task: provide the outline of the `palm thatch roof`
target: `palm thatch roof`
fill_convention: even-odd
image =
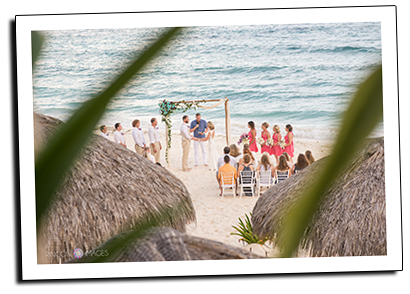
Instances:
[[[103,243],[113,236],[129,228],[130,221],[134,223],[141,219],[146,213],[155,213],[162,209],[173,207],[178,204],[180,208],[180,214],[161,224],[185,232],[185,225],[196,220],[193,204],[188,191],[182,182],[164,168],[155,164],[118,144],[97,135],[93,135],[79,158],[68,173],[66,178],[60,189],[56,192],[53,203],[48,211],[44,227],[40,236],[38,263],[60,263],[70,259],[60,256],[54,252],[72,252],[76,247],[87,251]],[[61,121],[51,117],[35,114],[35,141],[37,150],[46,143],[50,135],[58,130]]]
[[[299,255],[316,256],[363,256],[386,255],[386,220],[384,142],[384,138],[375,138],[366,142],[361,150],[345,168],[327,190],[324,197],[306,230],[299,245]],[[286,212],[300,199],[301,195],[296,193],[297,189],[302,191],[309,187],[321,171],[326,158],[317,161],[303,171],[271,188],[259,198],[253,210],[252,221],[254,232],[261,238],[267,236],[272,239],[278,232],[283,222]]]
[[[260,256],[241,248],[228,245],[215,241],[189,235],[180,232],[170,228],[161,228],[157,227],[150,230],[148,234],[140,239],[132,239],[128,242],[119,250],[115,252],[110,252],[109,248],[112,243],[118,242],[127,237],[130,232],[126,232],[115,236],[79,259],[74,258],[66,263],[89,263],[93,258],[93,254],[108,257],[104,262],[132,262],[155,261],[171,261],[194,260],[210,260],[233,259],[242,259],[261,258]]]

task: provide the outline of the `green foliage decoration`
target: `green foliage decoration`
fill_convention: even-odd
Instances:
[[[241,218],[237,218],[239,219],[239,225],[237,226],[231,226],[238,232],[231,233],[231,235],[237,235],[243,238],[238,240],[248,244],[256,243],[261,245],[265,244],[268,239],[266,236],[264,239],[261,239],[254,234],[253,232],[252,225],[250,219],[246,213],[245,216],[245,223]],[[250,213],[250,216],[252,216],[252,213]]]
[[[162,117],[162,121],[166,124],[167,128],[167,132],[168,142],[165,155],[166,162],[169,163],[169,150],[171,147],[171,143],[172,137],[171,133],[172,123],[170,118],[172,114],[177,113],[184,113],[189,110],[193,109],[196,110],[199,104],[207,101],[203,100],[191,102],[185,102],[185,100],[173,102],[174,101],[168,101],[165,99],[159,104],[159,112]]]

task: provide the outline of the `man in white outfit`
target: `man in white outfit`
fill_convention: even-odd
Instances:
[[[101,131],[100,135],[105,138],[108,139],[108,135],[109,135],[107,132],[107,127],[105,125],[101,125],[103,126],[100,126],[100,131]]]
[[[125,147],[127,147],[126,144],[125,139],[123,135],[120,131],[122,130],[122,126],[121,123],[116,123],[115,126],[116,131],[114,133],[114,142],[115,142]]]
[[[135,149],[137,153],[137,154],[142,155],[144,148],[146,145],[146,143],[144,135],[142,131],[139,127],[140,127],[140,121],[137,119],[136,119],[132,122],[132,126],[134,127],[132,131],[132,135],[135,143]]]
[[[185,114],[182,119],[183,121],[180,128],[182,143],[183,156],[182,157],[182,170],[184,171],[188,171],[192,169],[188,167],[188,158],[190,149],[191,141],[192,139],[194,142],[199,140],[198,139],[191,136],[190,134],[189,117]]]
[[[205,166],[208,166],[206,152],[206,143],[205,141],[201,141],[200,139],[205,138],[205,133],[208,129],[206,121],[201,119],[201,114],[197,112],[196,116],[196,120],[192,121],[190,127],[190,132],[194,132],[194,138],[198,138],[198,141],[194,141],[194,150],[195,166],[198,166],[199,162],[199,158],[198,153],[199,146],[201,147],[203,160]]]
[[[156,163],[160,163],[160,150],[162,150],[162,147],[160,142],[160,138],[157,126],[158,122],[157,122],[156,118],[152,118],[151,121],[151,125],[149,128],[148,133],[150,144],[150,149],[151,153],[155,158]]]

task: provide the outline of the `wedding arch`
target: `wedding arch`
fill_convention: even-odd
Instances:
[[[218,107],[224,103],[225,111],[225,117],[226,139],[227,144],[229,147],[231,140],[230,123],[229,100],[226,96],[224,99],[216,99],[200,100],[184,101],[186,100],[178,101],[171,101],[163,100],[159,105],[160,109],[159,110],[162,117],[162,121],[166,124],[166,151],[165,155],[166,161],[169,164],[168,152],[171,147],[171,138],[172,140],[171,131],[172,125],[171,121],[170,116],[175,113],[183,113],[191,109],[203,108],[204,109],[212,109]],[[213,105],[209,106],[200,105],[201,103],[218,102]]]

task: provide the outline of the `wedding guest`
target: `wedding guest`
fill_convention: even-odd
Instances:
[[[221,173],[224,172],[233,172],[234,174],[234,179],[235,183],[238,176],[237,170],[230,164],[230,161],[231,159],[229,155],[225,155],[223,158],[224,162],[224,165],[223,165],[219,168],[217,172],[218,182],[220,183],[221,181]],[[221,192],[220,197],[222,194],[222,188],[221,184],[219,184],[219,185]],[[237,185],[235,188],[235,193],[237,196]],[[227,184],[231,184],[233,183],[228,181],[224,183]]]
[[[236,167],[238,170],[239,164],[239,160],[243,158],[243,154],[239,152],[239,148],[235,145],[237,144],[232,144],[228,147],[230,147],[230,152],[229,154],[235,159],[236,163]]]
[[[196,116],[196,120],[192,121],[190,127],[190,132],[194,132],[194,137],[198,139],[200,139],[198,141],[194,141],[194,150],[195,166],[198,166],[199,162],[199,158],[198,153],[199,146],[201,147],[203,160],[205,166],[208,166],[206,153],[205,146],[206,148],[206,144],[205,142],[200,140],[201,139],[205,138],[205,133],[208,129],[207,123],[205,120],[201,119],[201,114],[197,112]]]
[[[251,161],[251,158],[249,154],[244,154],[243,159],[243,163],[239,165],[238,174],[241,175],[239,174],[243,171],[249,171],[253,172],[254,171],[254,167]],[[244,187],[243,190],[244,191],[246,196],[252,196],[252,188],[248,187]]]
[[[188,167],[188,158],[190,150],[191,142],[191,140],[198,141],[198,139],[193,137],[190,135],[189,118],[186,114],[182,118],[183,123],[182,123],[180,128],[181,136],[182,152],[183,150],[182,159],[182,170],[187,172],[192,169]]]
[[[264,122],[261,127],[262,129],[262,131],[261,136],[265,143],[261,146],[261,153],[268,152],[266,153],[271,154],[272,150],[270,149],[272,149],[268,144],[267,146],[267,141],[270,137],[271,139],[270,134],[268,130],[269,126],[270,125],[266,122]]]
[[[133,138],[135,143],[135,149],[137,154],[142,155],[143,151],[144,153],[144,148],[146,147],[146,143],[144,135],[140,127],[140,121],[137,119],[135,119],[132,123],[133,128],[132,133]]]
[[[293,141],[294,137],[292,130],[293,132],[293,127],[289,124],[287,124],[285,128],[285,129],[287,133],[284,138],[285,138],[285,147],[284,152],[287,152],[290,158],[291,165],[293,165],[294,149],[294,145]]]
[[[286,162],[289,167],[292,167],[290,160],[290,158],[287,152],[283,152],[282,155],[285,156]]]
[[[103,126],[100,126],[100,135],[105,138],[108,139],[108,135],[109,135],[107,132],[107,127],[105,125],[101,125]]]
[[[151,162],[155,164],[156,163],[155,158],[154,156],[150,154],[150,148],[147,146],[145,146],[143,150],[142,156],[146,158],[151,161]]]
[[[274,167],[271,165],[270,158],[269,154],[266,152],[264,152],[261,157],[260,162],[260,163],[257,168],[258,171],[262,171],[262,172],[266,171],[270,171],[271,172],[271,176],[274,177]]]
[[[311,151],[309,150],[308,149],[305,153],[305,155],[310,165],[311,164],[314,162],[315,162],[315,158],[313,156]]]
[[[305,155],[301,153],[298,156],[297,161],[293,167],[292,168],[292,174],[295,174],[299,172],[308,166],[309,166],[309,163]]]
[[[220,187],[220,182],[218,174],[220,167],[224,165],[225,156],[227,156],[228,154],[229,160],[230,158],[229,162],[235,169],[236,167],[236,163],[235,159],[231,156],[229,154],[230,152],[230,148],[226,146],[223,150],[224,154],[224,155],[219,158],[217,162],[217,170],[216,172],[217,180]]]
[[[214,125],[210,120],[207,124],[209,130],[206,137],[199,140],[204,142],[209,140],[208,147],[208,154],[210,165],[210,170],[213,171],[217,169],[218,154],[214,137],[215,137],[215,127]]]
[[[249,154],[251,158],[251,163],[255,165],[257,164],[256,160],[253,155],[249,148],[249,145],[248,144],[244,144],[243,149],[243,156],[244,156],[246,155],[244,154]],[[239,160],[239,165],[243,163],[243,157]]]
[[[249,147],[250,151],[255,152],[257,153],[258,151],[257,143],[256,142],[256,138],[257,132],[255,128],[255,125],[253,121],[249,121],[248,124],[248,128],[249,126],[250,130],[248,134],[249,138]]]
[[[118,143],[123,146],[127,148],[125,139],[123,135],[120,131],[122,130],[122,126],[121,123],[116,123],[114,126],[116,131],[114,133],[114,142]]]
[[[276,182],[278,183],[289,178],[290,174],[291,174],[291,170],[287,163],[286,164],[286,159],[284,155],[281,155],[279,158],[279,164],[275,167],[274,172],[274,177],[276,178]]]
[[[278,125],[275,125],[273,128],[273,133],[272,137],[273,141],[273,145],[271,149],[272,151],[271,155],[272,153],[274,156],[276,161],[276,165],[278,165],[278,159],[281,154],[282,156],[283,150],[280,146],[280,143],[279,143],[282,139],[281,132],[280,134],[280,129]]]
[[[157,128],[158,123],[156,118],[152,118],[150,122],[151,122],[151,126],[149,127],[148,134],[149,137],[151,154],[155,157],[155,160],[157,163],[160,162],[160,150],[162,150],[162,147],[160,141],[160,136],[158,130],[158,126]]]

